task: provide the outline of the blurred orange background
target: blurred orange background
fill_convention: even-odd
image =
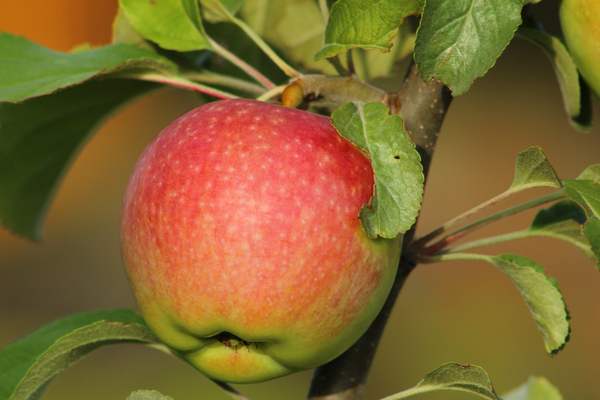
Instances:
[[[449,262],[418,267],[407,281],[382,342],[367,389],[366,400],[382,398],[415,385],[427,372],[446,362],[472,363],[487,369],[499,395],[525,382],[530,375],[544,376],[559,387],[566,399],[600,399],[600,276],[591,262],[570,246],[549,238],[512,243],[483,249],[488,255],[506,252],[523,254],[546,266],[549,275],[558,278],[572,318],[571,340],[557,356],[549,357],[527,307],[509,279],[492,266],[476,262]],[[139,154],[154,135],[175,118],[197,105],[195,95],[169,88],[129,106],[103,126],[79,156],[65,180],[51,208],[45,228],[45,242],[35,245],[0,228],[0,347],[57,318],[78,312],[110,308],[135,307],[121,262],[118,230],[120,205],[128,177]],[[541,146],[561,177],[574,178],[588,165],[600,162],[600,128],[583,135],[569,126],[554,73],[543,54],[530,44],[516,38],[486,77],[477,80],[468,93],[454,100],[440,136],[429,179],[418,231],[421,235],[456,215],[506,190],[512,181],[516,154],[532,145]],[[138,345],[117,345],[99,349],[53,380],[43,399],[124,399],[135,389],[155,389],[178,400],[197,398],[226,399],[226,395],[205,377],[177,359]],[[28,0],[3,0],[0,4],[0,30],[21,35],[56,50],[66,51],[81,43],[108,44],[111,38],[111,23],[117,9],[117,0],[54,1]],[[262,384],[238,386],[250,399],[305,399],[311,376],[310,371]],[[531,212],[478,233],[479,237],[506,232],[511,225],[524,230],[535,213]],[[457,392],[420,395],[421,399],[472,399],[473,395]],[[547,193],[541,189],[507,202],[504,207]],[[556,0],[542,2],[551,11],[556,5]],[[596,116],[600,115],[600,106],[594,101]]]

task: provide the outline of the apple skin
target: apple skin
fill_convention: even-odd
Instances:
[[[321,365],[342,354],[365,332],[380,310],[391,288],[401,253],[402,235],[395,239],[371,239],[364,233],[358,215],[361,208],[373,195],[374,175],[370,161],[352,144],[337,133],[327,117],[253,100],[235,99],[209,103],[187,113],[163,130],[148,146],[137,163],[127,188],[122,211],[121,230],[122,253],[134,296],[142,314],[153,332],[177,354],[212,379],[234,383],[260,382]]]
[[[598,99],[600,96],[600,1],[596,0],[562,0],[559,11],[561,25],[565,41],[581,74],[586,81]]]

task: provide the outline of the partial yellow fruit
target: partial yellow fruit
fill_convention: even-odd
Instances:
[[[568,48],[572,55],[581,74],[597,97],[600,97],[600,0],[563,0],[560,6],[559,14],[564,37]]]

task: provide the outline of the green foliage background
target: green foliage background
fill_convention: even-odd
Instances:
[[[557,241],[539,239],[515,243],[510,250],[538,261],[559,281],[573,318],[571,340],[560,354],[550,360],[527,309],[511,283],[497,269],[478,262],[450,262],[418,267],[408,280],[387,329],[367,387],[366,399],[377,399],[415,385],[430,370],[448,361],[475,364],[487,369],[499,394],[522,384],[530,374],[546,376],[568,398],[600,398],[600,383],[596,377],[600,366],[600,300],[600,277],[588,260],[575,249]],[[134,306],[120,258],[118,228],[120,205],[128,176],[138,156],[150,139],[175,118],[198,104],[196,96],[170,88],[132,105],[102,128],[82,154],[67,177],[49,214],[44,244],[34,244],[0,229],[0,347],[55,319],[75,312]],[[514,40],[495,67],[465,95],[455,99],[445,122],[429,178],[418,231],[424,233],[461,212],[501,192],[511,184],[516,154],[532,145],[540,145],[562,178],[575,178],[586,165],[599,162],[600,128],[594,127],[589,134],[579,134],[569,126],[553,71],[541,52],[523,40]],[[90,399],[123,398],[136,389],[156,389],[174,398],[226,399],[225,394],[186,364],[158,352],[131,345],[120,345],[99,350],[60,376],[51,385],[43,399],[85,398]],[[52,48],[64,50],[79,42],[107,43],[110,38],[110,25],[117,1],[97,0],[80,3],[66,0],[52,2],[7,0],[0,3],[0,29],[23,35]],[[307,372],[263,384],[242,387],[250,399],[303,399],[311,374]],[[512,222],[527,228],[533,212],[481,233],[499,233]],[[424,400],[474,398],[465,393],[440,393],[419,396]],[[544,0],[540,6],[552,9],[556,0]],[[541,190],[525,195],[533,197],[545,193]],[[600,113],[598,102],[594,101],[596,116]],[[507,201],[514,205],[524,197]],[[385,82],[394,88],[398,81]]]

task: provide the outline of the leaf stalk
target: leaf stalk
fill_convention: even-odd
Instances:
[[[230,13],[221,5],[221,11],[226,15],[229,20],[243,30],[254,43],[289,77],[294,78],[301,76],[301,74],[289,65],[280,57],[275,52],[253,29],[244,22]],[[275,85],[273,87],[268,87],[272,89]]]
[[[435,238],[471,217],[519,192],[518,190],[509,190],[479,205],[451,220],[442,225],[421,238],[416,240],[410,245],[410,249],[415,252],[419,251],[422,254],[428,255],[438,253],[449,244],[454,242],[472,232],[490,224],[544,204],[565,198],[562,192],[558,192],[544,196],[497,213],[457,230],[451,234],[445,236],[434,244],[423,249],[426,244]]]
[[[206,70],[202,71],[190,71],[183,74],[186,79],[207,84],[222,86],[241,91],[257,96],[265,93],[266,89],[262,86],[257,85],[247,81],[229,76]]]
[[[456,253],[476,248],[483,247],[506,242],[521,239],[527,238],[535,236],[541,236],[540,233],[534,233],[529,230],[523,230],[486,238],[465,243],[441,250],[436,254],[445,254]]]
[[[480,254],[472,253],[454,253],[450,254],[437,254],[432,256],[420,255],[414,257],[416,262],[426,264],[435,263],[443,261],[465,260],[488,261],[490,256]]]
[[[115,77],[124,78],[129,78],[161,83],[186,89],[210,95],[220,99],[231,99],[238,98],[239,96],[207,86],[197,83],[182,77],[172,76],[165,76],[158,73],[150,72],[144,72],[140,73],[126,73],[115,75]]]
[[[268,89],[272,89],[277,86],[257,70],[223,47],[211,38],[207,37],[213,51],[227,60],[245,72],[263,86]]]

